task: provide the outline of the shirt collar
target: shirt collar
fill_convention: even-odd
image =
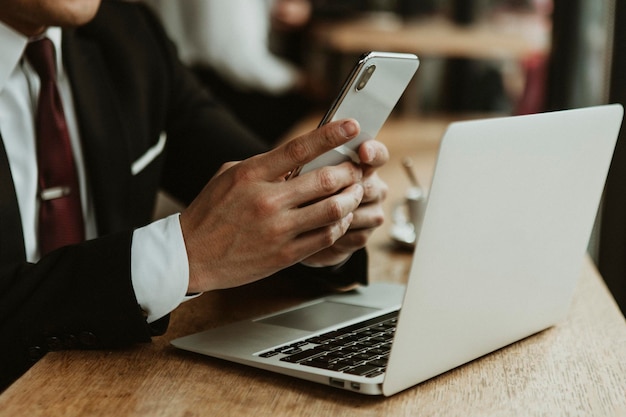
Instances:
[[[2,53],[0,56],[0,93],[3,90],[11,74],[19,62],[28,42],[28,38],[14,30],[2,22],[0,20],[0,45],[2,45]]]
[[[0,45],[2,45],[2,50],[0,56],[0,93],[2,92],[11,74],[19,63],[26,47],[30,39],[22,34],[16,31],[1,21],[0,22]],[[58,27],[52,27],[47,29],[45,33],[36,38],[47,37],[53,42],[56,51],[57,71],[61,75],[63,68],[62,64],[61,43],[61,29]]]

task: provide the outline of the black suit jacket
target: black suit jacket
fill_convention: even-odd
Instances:
[[[133,229],[151,221],[157,191],[162,188],[184,202],[190,202],[224,161],[243,159],[266,149],[264,145],[244,129],[207,94],[176,58],[176,52],[158,23],[145,8],[131,3],[104,1],[94,20],[85,26],[63,32],[63,59],[71,81],[89,182],[93,195],[100,238],[60,249],[44,257],[36,265],[25,262],[23,238],[16,196],[4,146],[0,144],[0,390],[50,350],[78,348],[110,348],[150,340],[156,327],[147,324],[135,297],[130,278],[130,252]],[[166,149],[135,176],[131,171],[131,165],[156,144],[162,132],[167,132]],[[354,256],[338,278],[350,281],[365,280],[366,254],[362,251]],[[293,273],[315,276],[328,271],[294,267]]]

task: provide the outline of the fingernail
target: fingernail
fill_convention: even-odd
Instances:
[[[341,125],[341,129],[345,137],[352,137],[356,135],[358,131],[358,127],[355,121],[350,120],[345,122]]]
[[[365,162],[369,162],[373,161],[375,155],[374,152],[371,147],[367,145],[367,142],[364,147],[365,157],[366,157]]]

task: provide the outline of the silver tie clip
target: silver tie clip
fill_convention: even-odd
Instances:
[[[71,187],[67,186],[59,186],[50,188],[41,191],[40,196],[41,200],[46,201],[55,199],[63,197],[69,195],[71,192]]]

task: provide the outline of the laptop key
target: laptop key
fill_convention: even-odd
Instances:
[[[297,353],[292,354],[288,356],[281,358],[280,361],[290,362],[293,363],[297,363],[310,358],[321,355],[325,353],[325,351],[316,349],[308,349]]]
[[[356,345],[349,345],[351,346],[347,346],[341,349],[341,352],[345,352],[347,354],[352,354],[360,352],[364,349],[363,348]]]
[[[342,359],[341,360],[337,362],[344,364],[351,366],[355,366],[361,364],[365,362],[364,360],[357,358],[352,357],[348,358]]]
[[[348,334],[350,335],[343,336],[335,339],[336,342],[343,343],[347,343],[354,342],[360,340],[360,337],[356,335],[352,334]]]
[[[280,352],[287,355],[291,355],[296,354],[302,352],[302,349],[293,347],[288,347]]]
[[[313,360],[300,362],[301,365],[309,366],[328,370],[340,372],[350,368],[350,365],[343,363],[335,362],[327,363],[329,362],[318,361],[315,359],[311,359]]]
[[[379,330],[371,329],[367,329],[358,333],[359,336],[363,336],[364,337],[369,336],[373,336],[379,334],[380,332]]]
[[[362,376],[366,375],[374,371],[378,371],[379,368],[375,366],[366,364],[364,364],[355,367],[351,369],[345,371],[345,373],[350,374]]]
[[[378,358],[380,359],[375,359],[368,362],[367,363],[367,364],[378,367],[379,368],[383,368],[387,366],[388,360],[385,358]]]
[[[370,349],[366,352],[372,355],[386,355],[389,351],[389,349],[387,348],[376,347],[371,349]]]
[[[318,348],[328,351],[333,351],[341,349],[343,346],[342,344],[332,343],[325,343],[325,344],[318,346]]]
[[[373,337],[369,339],[370,342],[383,343],[384,343],[390,339],[386,337],[376,336],[378,337]]]
[[[371,340],[363,340],[359,342],[355,345],[363,349],[365,349],[373,347],[378,345],[381,343]]]
[[[360,360],[367,361],[374,359],[377,355],[373,354],[368,353],[370,352],[364,352],[366,353],[357,354],[351,357],[351,358]]]

